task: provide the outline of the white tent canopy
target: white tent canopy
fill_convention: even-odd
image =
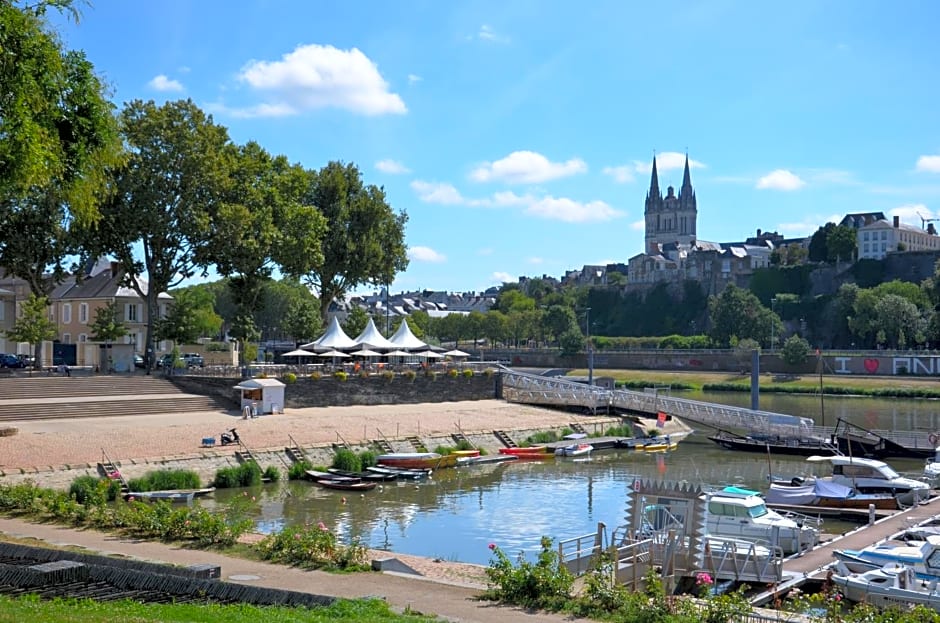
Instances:
[[[311,357],[316,356],[316,353],[302,349],[298,349],[291,351],[287,352],[282,355],[284,357]]]
[[[362,357],[381,357],[382,353],[367,349],[363,349],[359,350],[350,352],[352,356],[357,357],[355,356]]]
[[[470,357],[470,354],[463,351],[457,349],[447,351],[442,354],[447,357],[462,358]]]
[[[429,359],[440,359],[444,358],[444,355],[438,353],[430,350],[425,351],[414,353],[418,357]]]
[[[410,357],[415,355],[412,353],[400,350],[396,350],[386,353],[385,352],[385,356],[390,357]]]
[[[337,349],[351,350],[357,346],[357,342],[348,337],[340,326],[336,317],[334,315],[326,332],[318,339],[310,343],[301,346],[302,349],[326,350]]]
[[[347,358],[351,356],[341,351],[334,350],[330,350],[330,351],[319,353],[318,356],[324,358]]]
[[[391,342],[387,339],[378,331],[372,318],[370,318],[366,327],[358,337],[354,340],[357,346],[374,349],[391,350],[396,348],[396,345]]]
[[[427,344],[418,339],[411,331],[406,318],[403,318],[401,323],[398,329],[395,333],[389,340],[393,348],[397,348],[403,350],[417,350],[427,348]]]

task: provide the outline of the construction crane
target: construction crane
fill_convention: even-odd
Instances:
[[[927,218],[918,212],[919,217],[922,222],[922,229],[927,230],[927,224],[930,223],[940,221],[940,218]]]

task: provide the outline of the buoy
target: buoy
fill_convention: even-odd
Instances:
[[[342,504],[346,504],[347,502],[347,500],[345,496],[341,498],[341,502]]]

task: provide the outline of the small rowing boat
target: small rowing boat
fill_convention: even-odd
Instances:
[[[594,448],[591,444],[582,443],[580,444],[574,444],[559,448],[556,449],[554,453],[556,456],[577,457],[590,455]]]
[[[130,492],[123,494],[123,498],[128,501],[165,501],[175,503],[185,503],[190,501],[196,497],[200,497],[208,495],[215,491],[214,487],[209,488],[173,490],[167,490],[143,492]]]
[[[357,481],[353,480],[349,481],[329,480],[316,480],[314,483],[324,488],[346,491],[365,491],[374,489],[378,484],[375,482]]]
[[[391,453],[379,455],[376,459],[379,465],[388,467],[409,468],[435,469],[441,466],[444,458],[441,454],[433,452],[415,452],[411,453]],[[456,465],[456,457],[453,457],[452,464]]]
[[[531,446],[529,447],[516,447],[500,448],[498,453],[506,455],[513,455],[521,457],[526,457],[533,454],[548,454],[546,446]]]

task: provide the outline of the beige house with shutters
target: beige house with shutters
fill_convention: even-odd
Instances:
[[[104,366],[111,356],[114,369],[119,372],[133,369],[134,355],[143,355],[146,345],[147,310],[144,301],[132,288],[122,285],[122,274],[116,262],[98,261],[81,280],[70,277],[56,287],[50,295],[50,316],[58,326],[57,340],[44,349],[44,361],[69,363],[80,366]],[[127,335],[112,344],[94,341],[92,325],[98,310],[113,302],[118,304],[119,318],[127,330]],[[158,297],[158,313],[163,317],[173,297],[162,292]],[[161,342],[156,345],[156,358],[172,349],[172,342]],[[146,282],[139,280],[146,292]]]
[[[7,354],[16,354],[16,344],[6,338],[5,331],[12,328],[14,323],[16,309],[15,304],[16,298],[15,293],[11,290],[0,287],[0,353]]]

